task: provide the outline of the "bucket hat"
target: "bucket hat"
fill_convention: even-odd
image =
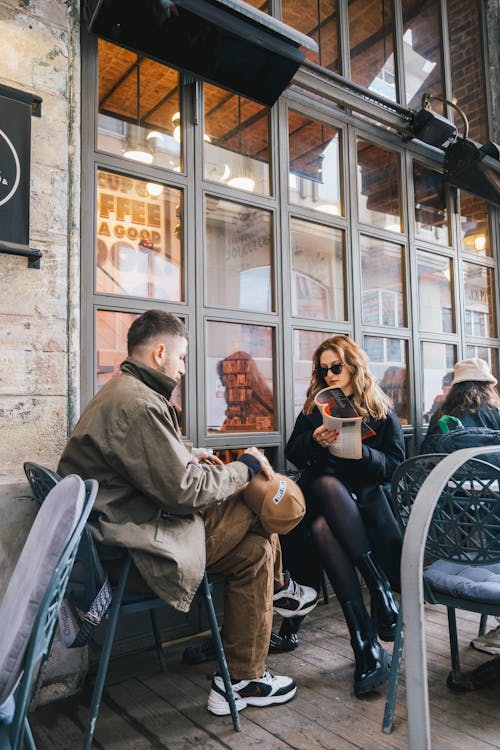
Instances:
[[[491,372],[488,363],[484,360],[480,358],[470,358],[455,363],[453,370],[453,378],[452,385],[466,381],[479,381],[492,383],[494,385],[498,382]]]

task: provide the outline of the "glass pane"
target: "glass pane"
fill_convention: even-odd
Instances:
[[[318,0],[282,0],[282,17],[283,21],[297,30],[311,37],[319,44],[319,55],[307,49],[306,58],[332,71],[340,72],[340,62],[338,50],[337,13],[337,0],[328,0],[328,2],[318,2]]]
[[[397,99],[395,64],[393,50],[393,24],[391,3],[384,0],[371,0],[368,12],[366,0],[350,0],[348,12],[349,16],[349,35],[351,66],[351,78],[358,84],[394,101]]]
[[[267,107],[209,84],[204,84],[204,178],[222,183],[234,188],[268,195],[270,190],[269,126],[270,122],[270,111]]]
[[[396,153],[389,151],[359,139],[357,143],[358,173],[359,217],[360,221],[385,229],[398,232],[402,231],[400,203],[400,180],[399,157]]]
[[[449,245],[449,233],[447,203],[447,192],[443,175],[425,167],[414,160],[413,167],[413,175],[415,206],[415,218],[416,234],[423,239],[445,245]]]
[[[294,112],[289,112],[289,199],[292,203],[334,215],[339,215],[343,213],[340,189],[341,179],[340,150],[340,130],[333,128]]]
[[[96,377],[97,391],[109,380],[120,372],[120,364],[127,358],[127,335],[129,327],[139,315],[132,313],[125,313],[102,310],[96,310],[96,360],[97,366]],[[182,427],[183,427],[182,414],[182,384],[176,386],[172,394],[171,401],[176,407]]]
[[[499,379],[498,354],[498,350],[492,348],[479,345],[472,345],[468,344],[466,347],[466,358],[470,358],[477,357],[489,362],[490,369],[496,378]]]
[[[440,8],[440,0],[428,0],[424,3],[413,0],[402,0],[403,18],[403,49],[405,72],[406,103],[410,108],[420,109],[423,94],[428,93],[444,97],[444,87],[442,69],[442,45]],[[442,103],[435,101],[432,105],[433,110],[442,113],[443,109]]]
[[[274,310],[274,298],[272,264],[273,260],[273,232],[271,212],[246,205],[207,197],[205,203],[205,297],[207,305],[260,312],[270,312]]]
[[[292,218],[291,225],[292,276],[292,314],[304,317],[346,321],[346,307],[344,278],[345,272],[344,249],[344,233],[340,230]]]
[[[206,349],[206,387],[207,429],[209,433],[220,432],[268,432],[274,430],[274,384],[273,379],[274,341],[273,328],[262,326],[230,323],[211,322],[207,324]]]
[[[324,331],[304,330],[297,329],[293,331],[293,360],[294,364],[293,373],[294,413],[294,418],[296,418],[303,407],[306,399],[306,394],[311,380],[312,370],[312,356],[317,347],[329,336]]]
[[[422,346],[423,381],[423,402],[421,406],[422,419],[424,424],[428,423],[430,417],[442,402],[448,391],[451,382],[449,374],[452,370],[456,359],[456,350],[453,345],[440,343],[424,342]]]
[[[487,204],[481,199],[461,190],[460,193],[460,214],[462,247],[464,251],[474,253],[480,256],[486,256],[491,257],[492,254],[489,233],[488,220],[488,211]]]
[[[171,301],[182,301],[183,295],[182,191],[158,183],[154,183],[98,169],[97,177],[96,254],[97,260],[96,291],[112,294],[161,299]]]
[[[494,292],[493,269],[465,262],[464,267],[465,318],[467,336],[491,337],[496,335],[496,324],[494,308]]]
[[[360,236],[362,268],[363,320],[365,324],[393,327],[406,326],[406,307],[404,287],[404,247],[370,237]]]
[[[452,296],[452,263],[451,259],[433,254],[418,252],[419,317],[421,330],[434,331],[445,333],[455,332],[454,314]]]
[[[381,389],[392,399],[394,409],[402,424],[408,424],[408,387],[406,374],[407,370],[407,345],[405,340],[375,336],[364,336],[364,348],[369,360],[370,371],[376,376]]]
[[[179,72],[109,42],[98,39],[98,90],[97,149],[149,165],[159,166],[177,171],[182,170],[181,149],[181,128]]]

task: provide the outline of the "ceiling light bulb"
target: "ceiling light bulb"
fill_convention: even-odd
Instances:
[[[485,250],[486,246],[486,237],[483,235],[477,235],[474,240],[474,247],[477,252],[481,252]]]
[[[126,149],[123,153],[124,157],[129,159],[135,161],[150,165],[153,161],[153,154],[145,149],[138,146],[132,146]]]
[[[242,176],[237,176],[228,180],[227,184],[233,187],[251,192],[253,192],[255,187],[255,180],[250,177]]]
[[[156,183],[148,182],[146,185],[147,192],[152,196],[154,197],[158,197],[163,191],[163,185]]]

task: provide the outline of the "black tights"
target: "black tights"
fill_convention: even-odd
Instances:
[[[323,475],[314,480],[308,489],[308,501],[312,508],[316,509],[318,514],[312,522],[311,531],[312,538],[326,573],[341,604],[345,602],[359,599],[362,595],[354,561],[366,553],[371,549],[363,522],[356,504],[344,484],[334,476]]]

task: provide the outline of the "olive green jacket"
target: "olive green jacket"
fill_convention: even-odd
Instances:
[[[223,500],[248,481],[248,466],[238,461],[221,466],[198,463],[182,440],[176,412],[169,400],[176,381],[130,358],[121,363],[121,374],[111,379],[96,395],[85,409],[64,450],[57,471],[64,476],[70,473],[99,480],[99,489],[91,522],[96,541],[128,548],[139,571],[154,592],[180,611],[187,611],[202,578],[205,566],[205,531],[202,514],[204,509]]]

